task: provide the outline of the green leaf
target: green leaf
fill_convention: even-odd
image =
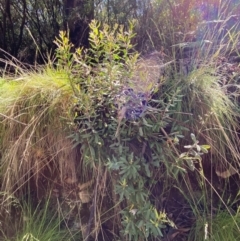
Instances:
[[[212,147],[209,145],[202,145],[200,146],[206,149],[210,149]]]
[[[91,155],[92,158],[95,159],[95,151],[93,147],[91,146],[89,146],[90,151]]]
[[[187,163],[191,171],[194,171],[195,169],[195,167],[192,159],[187,159]]]
[[[157,226],[158,234],[158,236],[159,234],[162,238],[163,236],[161,229],[158,227]],[[164,225],[159,225],[163,228],[166,228],[166,226]]]
[[[187,160],[191,160],[195,157],[184,156],[186,157],[182,157],[181,159]]]
[[[189,149],[193,147],[192,145],[188,145],[184,146],[184,148]]]
[[[181,153],[179,157],[181,159],[187,156],[189,154],[186,152],[182,153]]]
[[[192,140],[195,142],[197,141],[196,138],[196,137],[192,132],[190,135]]]
[[[202,146],[200,146],[201,151],[204,153],[208,153],[208,149]]]
[[[123,148],[123,147],[120,143],[119,148],[119,154],[122,154]]]
[[[139,127],[139,135],[142,136],[143,136],[143,132],[142,127]]]
[[[148,164],[144,164],[145,169],[147,177],[151,177],[151,174],[149,169],[149,165]]]
[[[198,145],[196,145],[196,148],[199,153],[201,151],[201,147]]]
[[[143,122],[144,125],[148,127],[154,127],[151,125],[149,125],[145,118],[142,118]]]
[[[142,228],[144,224],[143,220],[140,220],[138,224],[137,225],[137,226],[140,230]]]

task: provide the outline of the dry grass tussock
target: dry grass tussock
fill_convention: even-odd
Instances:
[[[66,178],[76,179],[75,164],[77,157],[77,152],[72,147],[71,140],[67,138],[67,130],[69,126],[65,124],[70,120],[72,113],[70,113],[70,104],[73,103],[73,93],[67,76],[62,72],[51,70],[27,73],[11,80],[0,79],[0,136],[1,176],[2,180],[1,188],[4,193],[22,193],[29,184],[35,186],[39,196],[43,189],[47,188],[47,184],[52,183],[45,180],[52,179],[54,182],[58,173],[62,182]]]
[[[216,77],[209,76],[200,70],[194,72],[194,76],[190,76],[191,84],[191,93],[186,94],[186,99],[181,109],[192,113],[193,119],[190,119],[189,127],[193,129],[198,136],[199,140],[210,145],[213,163],[216,169],[229,169],[233,165],[238,171],[239,167],[239,139],[238,135],[239,125],[239,114],[237,105],[230,99],[230,94],[226,94],[226,87],[220,85]],[[190,125],[192,121],[193,126]]]

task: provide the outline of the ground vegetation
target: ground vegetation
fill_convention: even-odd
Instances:
[[[164,240],[186,240],[190,241],[209,240],[240,240],[239,197],[239,86],[240,82],[239,49],[239,21],[237,13],[240,4],[236,1],[195,1],[181,0],[178,5],[171,1],[130,1],[120,1],[80,2],[84,7],[80,13],[75,2],[54,3],[54,11],[49,10],[52,5],[46,2],[17,2],[4,1],[1,5],[2,32],[3,53],[0,92],[0,240],[38,241],[53,240]],[[36,55],[32,55],[25,65],[18,55],[24,42],[28,52],[31,47]],[[17,25],[12,24],[13,17],[22,16]],[[26,29],[34,44],[29,44],[30,38],[24,33]],[[44,65],[36,64],[40,55]],[[65,18],[48,17],[54,13]],[[86,36],[78,26],[86,28]],[[35,22],[39,28],[30,28]],[[50,53],[51,45],[55,51]]]

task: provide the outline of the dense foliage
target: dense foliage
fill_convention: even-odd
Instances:
[[[89,47],[88,36],[89,38],[89,29],[88,25],[93,18],[102,23],[106,23],[112,28],[115,23],[122,24],[126,27],[128,26],[128,21],[136,21],[136,26],[135,31],[137,35],[134,42],[138,51],[147,52],[152,49],[159,49],[163,47],[168,50],[168,54],[172,53],[171,46],[178,43],[191,41],[196,38],[195,33],[198,24],[203,20],[214,20],[218,19],[225,20],[231,11],[232,16],[238,13],[239,7],[238,2],[233,0],[223,2],[216,0],[201,1],[199,0],[180,0],[177,5],[173,0],[121,1],[116,0],[98,1],[78,0],[74,1],[68,0],[64,1],[60,0],[46,0],[40,1],[16,0],[12,1],[8,0],[0,0],[0,46],[1,50],[0,55],[4,60],[9,59],[13,56],[20,60],[31,64],[35,61],[42,61],[47,59],[47,55],[52,54],[56,47],[52,42],[61,30],[70,30],[70,41],[77,47],[83,46]]]
[[[177,5],[174,0],[124,1],[111,0],[103,1],[26,1],[0,1],[0,44],[4,67],[0,82],[0,240],[92,240],[172,240],[239,240],[239,132],[240,128],[239,93],[240,76],[239,55],[239,20],[236,14],[239,8],[239,1],[220,1],[180,0]],[[44,66],[23,65],[18,59],[25,62],[46,61]]]

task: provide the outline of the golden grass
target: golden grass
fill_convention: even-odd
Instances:
[[[238,108],[235,103],[233,103],[226,92],[225,87],[221,85],[217,79],[217,77],[209,75],[209,69],[204,67],[194,71],[188,76],[173,84],[172,88],[179,88],[180,90],[179,94],[183,96],[182,101],[177,104],[176,108],[176,112],[172,118],[178,121],[175,123],[186,125],[187,128],[196,135],[200,143],[205,143],[211,145],[211,151],[217,163],[221,162],[221,160],[226,163],[229,162],[234,162],[238,166],[239,154],[239,139],[236,131],[239,130],[239,125],[238,121],[239,115]],[[188,113],[192,115],[184,115],[180,113]],[[231,158],[231,160],[227,159]]]
[[[73,92],[67,75],[63,72],[54,70],[47,69],[39,72],[31,72],[16,78],[7,80],[0,79],[0,144],[2,180],[2,190],[8,193],[12,193],[12,191],[21,190],[25,184],[29,184],[29,180],[35,182],[36,187],[41,189],[40,185],[43,179],[54,178],[58,171],[62,180],[68,178],[76,179],[75,167],[75,163],[77,156],[76,150],[72,149],[71,140],[67,138],[69,126],[68,122],[70,122],[73,116],[70,112],[72,103],[74,102]],[[48,172],[48,177],[44,175]]]

